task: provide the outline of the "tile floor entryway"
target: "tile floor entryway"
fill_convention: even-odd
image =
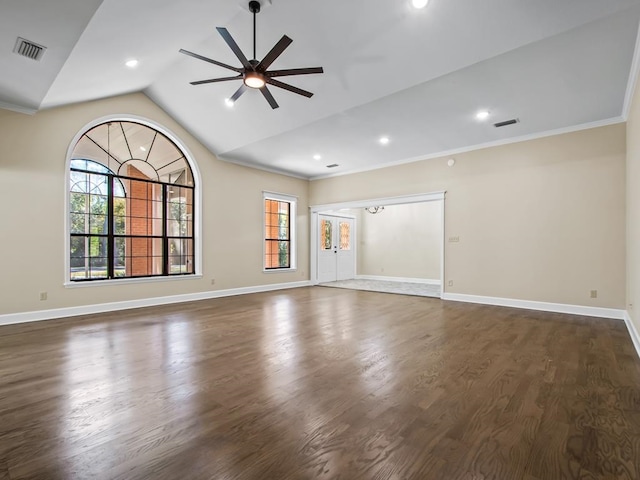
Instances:
[[[349,289],[362,290],[378,292],[431,297],[440,298],[440,286],[429,284],[392,281],[355,279],[346,280],[331,282],[321,283],[320,286]]]

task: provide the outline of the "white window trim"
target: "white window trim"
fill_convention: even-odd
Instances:
[[[71,141],[67,151],[65,170],[64,236],[64,277],[63,286],[68,287],[79,287],[117,285],[129,283],[141,283],[163,281],[173,281],[186,278],[190,279],[202,278],[202,183],[200,171],[193,155],[184,143],[172,131],[150,119],[130,114],[114,114],[95,119],[81,128]],[[192,172],[195,185],[194,197],[196,214],[194,219],[194,275],[189,275],[114,279],[79,282],[72,282],[70,278],[70,217],[69,213],[70,187],[69,169],[74,148],[81,137],[94,127],[104,123],[118,121],[129,121],[139,123],[154,129],[166,136],[183,152]]]
[[[262,220],[261,239],[263,247],[262,264],[263,273],[269,274],[289,272],[293,272],[297,271],[297,207],[298,197],[290,195],[266,191],[263,191],[262,202],[261,208],[262,212],[261,216]],[[266,229],[265,220],[265,203],[266,199],[287,202],[290,204],[290,268],[267,269],[265,265],[266,249],[265,233]]]

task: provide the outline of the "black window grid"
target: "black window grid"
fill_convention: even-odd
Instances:
[[[272,251],[271,256],[280,258],[281,253],[280,247],[285,245],[286,257],[287,260],[285,265],[271,266],[265,266],[265,270],[291,269],[291,230],[290,226],[291,218],[291,203],[287,201],[278,200],[266,198],[264,203],[266,208],[267,202],[276,202],[279,206],[277,215],[278,219],[276,226],[271,223],[273,212],[266,218],[265,225],[265,251]],[[278,237],[273,237],[269,236],[270,227],[278,227]],[[276,246],[276,250],[269,249],[266,245],[271,244]],[[280,212],[280,207],[286,204],[286,212]],[[281,226],[281,220],[286,217],[286,226]],[[285,237],[280,236],[282,229],[285,233]],[[269,212],[265,209],[265,217]]]
[[[85,247],[84,257],[71,256],[71,264],[70,279],[75,282],[85,282],[129,278],[144,278],[168,276],[182,276],[195,274],[195,239],[194,235],[195,227],[195,186],[177,185],[146,179],[108,173],[100,173],[100,175],[108,178],[107,185],[108,189],[107,196],[106,233],[70,233],[70,240],[72,244],[74,238],[85,238],[91,247],[91,239],[106,240],[106,253],[98,256],[91,255],[91,251],[87,252]],[[115,181],[127,180],[160,186],[162,190],[162,201],[152,200],[148,198],[134,197],[139,200],[145,200],[163,204],[161,217],[153,217],[127,214],[122,217],[126,219],[140,218],[150,220],[162,219],[162,235],[147,235],[119,234],[115,233],[115,220],[120,215],[114,215],[114,199],[123,197],[114,197],[113,187]],[[124,258],[147,258],[148,270],[151,259],[161,259],[161,272],[152,274],[130,275],[121,275],[119,265],[116,265],[116,239],[160,240],[162,245],[161,250],[161,255],[147,255],[143,257],[138,257],[125,255]],[[169,235],[167,229],[168,221],[176,221],[169,218],[168,211],[171,203],[191,206],[191,219],[186,221],[189,235]],[[169,251],[169,245],[171,241],[189,241],[191,247],[187,254],[171,255]],[[183,191],[190,191],[190,203],[185,203],[170,201],[168,191],[179,187]],[[85,259],[85,271],[89,275],[84,277],[73,277],[73,260]],[[184,260],[188,267],[176,272],[171,269],[171,259],[177,257]],[[96,172],[71,167],[70,171],[92,174]],[[85,212],[85,221],[91,222],[92,217],[100,216]],[[105,271],[104,275],[93,276],[94,264],[96,273]],[[105,263],[106,270],[100,264]],[[84,193],[89,197],[92,193]]]

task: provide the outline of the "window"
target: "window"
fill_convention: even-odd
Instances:
[[[183,152],[164,134],[146,125],[129,121],[114,121],[98,125],[85,132],[73,148],[69,171],[69,280],[73,282],[194,274],[194,192],[195,186],[191,169]]]
[[[291,196],[269,193],[265,192],[263,198],[264,202],[264,270],[269,271],[287,269],[295,269],[295,230],[296,208],[297,199]]]
[[[340,250],[346,251],[351,250],[351,223],[347,222],[339,222],[340,236]]]
[[[320,233],[321,237],[320,241],[321,249],[324,250],[332,250],[332,241],[333,237],[332,230],[332,221],[323,219],[321,221]]]

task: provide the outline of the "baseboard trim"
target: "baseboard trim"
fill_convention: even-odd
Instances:
[[[639,358],[640,356],[640,336],[627,310],[624,313],[624,320],[636,351]]]
[[[414,283],[434,285],[441,285],[441,281],[437,279],[427,279],[419,278],[399,277],[383,276],[369,275],[356,275],[354,279],[363,280],[371,280],[386,281],[403,282]]]
[[[154,306],[226,297],[240,295],[273,291],[310,286],[311,281],[296,282],[237,288],[224,290],[218,290],[178,295],[108,303],[28,312],[0,315],[0,326],[14,324],[40,321],[100,313]]]
[[[625,311],[621,309],[604,308],[543,302],[523,300],[462,294],[452,293],[443,293],[441,298],[444,300],[509,307],[557,313],[562,313],[585,316],[623,320],[625,319]]]

